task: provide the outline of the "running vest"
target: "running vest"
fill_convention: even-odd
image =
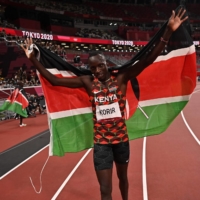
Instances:
[[[102,83],[95,77],[92,84],[92,96],[90,96],[90,100],[92,104],[93,117],[94,125],[94,143],[103,144],[116,144],[122,142],[128,141],[127,129],[125,122],[125,114],[126,98],[119,89],[116,78],[112,75],[107,83],[107,86]]]

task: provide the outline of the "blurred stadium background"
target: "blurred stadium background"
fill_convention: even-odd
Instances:
[[[87,68],[87,62],[88,52],[92,50],[104,51],[109,67],[120,65],[128,60],[136,54],[154,35],[171,14],[171,11],[177,7],[181,3],[186,5],[191,25],[191,34],[196,48],[197,58],[197,77],[200,76],[200,0],[188,0],[182,1],[178,0],[58,0],[54,1],[46,0],[0,0],[0,103],[5,100],[19,80],[23,81],[28,94],[42,96],[41,86],[34,67],[25,56],[24,53],[17,43],[22,43],[25,37],[33,37],[35,42],[55,53],[63,59],[71,63],[77,67]]]

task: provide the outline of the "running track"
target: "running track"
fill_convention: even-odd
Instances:
[[[130,142],[131,146],[131,156],[129,168],[129,185],[130,190],[129,195],[130,200],[200,200],[200,177],[199,173],[200,167],[200,134],[199,130],[200,116],[200,108],[199,104],[200,94],[200,83],[197,83],[197,86],[188,104],[181,114],[176,118],[167,131],[159,135],[133,141]],[[32,177],[33,182],[37,190],[39,190],[40,184],[40,172],[48,156],[48,147],[44,143],[44,148],[25,162],[6,175],[1,177],[0,184],[0,200],[19,200],[23,199],[34,200],[65,200],[100,200],[99,190],[92,162],[92,151],[89,150],[77,153],[70,153],[63,157],[50,157],[44,170],[42,176],[42,190],[40,194],[35,193],[28,177]],[[121,200],[118,188],[118,183],[115,170],[113,176],[113,200]],[[32,148],[38,145],[38,140],[35,144]],[[41,137],[41,140],[44,141],[45,137]],[[22,154],[27,154],[25,149]],[[76,169],[77,163],[81,164]],[[17,129],[20,135],[21,129]]]

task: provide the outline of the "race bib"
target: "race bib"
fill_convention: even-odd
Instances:
[[[113,103],[108,105],[97,105],[96,108],[96,115],[97,121],[105,119],[108,119],[121,117],[121,114],[118,102]]]

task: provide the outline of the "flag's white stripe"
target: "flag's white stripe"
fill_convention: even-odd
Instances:
[[[25,101],[28,103],[28,101],[25,96],[21,93],[21,91],[18,92],[23,96]],[[22,106],[22,103],[16,100],[14,100],[14,103],[16,103]],[[12,101],[7,99],[6,102],[10,102]]]
[[[163,61],[176,57],[182,56],[189,55],[195,52],[195,46],[193,45],[189,46],[191,47],[187,47],[185,48],[179,49],[172,51],[166,55],[160,56],[158,56],[156,60],[155,59],[154,63],[157,62]],[[60,72],[58,69],[54,68],[50,69],[46,69],[50,72],[55,75],[58,74],[62,74],[63,77],[69,77],[76,76],[75,74],[69,71],[64,71],[60,70]]]
[[[141,101],[139,103],[141,107],[143,107],[157,105],[168,103],[178,102],[183,101],[189,101],[190,95],[184,95],[186,96],[181,96],[171,97],[161,98],[149,100]]]
[[[140,106],[143,107],[157,105],[168,103],[178,102],[183,101],[188,101],[190,97],[190,95],[186,95],[184,96],[170,97],[166,98],[162,98],[150,100],[142,101],[139,102]],[[50,114],[51,119],[57,119],[61,118],[68,117],[81,114],[85,114],[92,113],[92,109],[91,107],[87,107],[85,108],[72,109],[70,110],[57,112],[51,113]]]
[[[51,69],[47,69],[49,72],[55,75],[58,74],[60,74],[64,77],[69,77],[76,76],[73,72],[69,71],[65,71],[56,69],[57,68],[53,68]]]
[[[92,109],[91,107],[87,107],[85,108],[71,109],[72,110],[62,111],[58,112],[50,113],[50,118],[53,119],[64,118],[64,117],[77,115],[84,114],[92,113]]]
[[[22,106],[22,103],[19,102],[15,100],[13,103],[15,103],[21,106]],[[7,100],[5,101],[11,103],[11,101],[9,100]],[[24,110],[24,108],[21,109]]]
[[[15,103],[21,106],[22,106],[22,103],[19,102],[15,100],[13,103]],[[5,101],[11,103],[11,101],[9,100],[7,100]]]
[[[181,56],[189,55],[195,53],[195,47],[193,44],[192,46],[185,48],[174,50],[169,53],[166,55],[158,56],[156,60],[155,59],[154,63],[156,62],[165,61],[169,59]]]

